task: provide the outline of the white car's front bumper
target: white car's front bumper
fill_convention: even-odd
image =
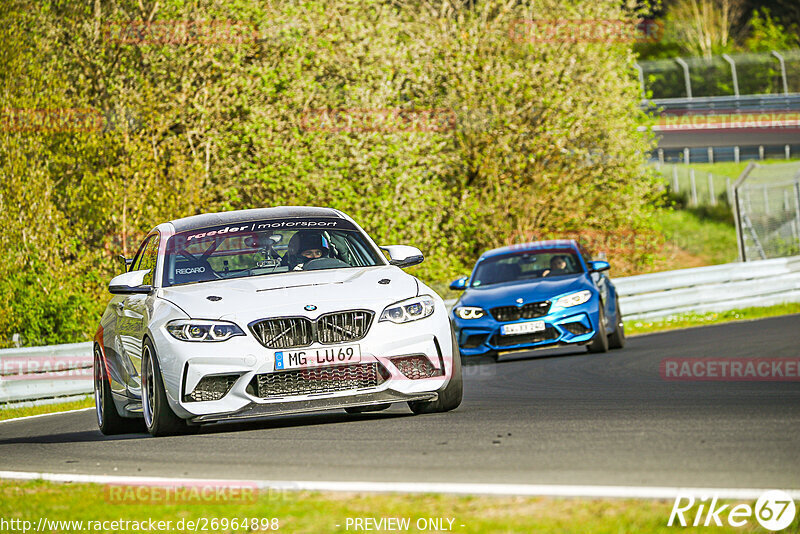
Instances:
[[[344,366],[317,367],[292,380],[321,380],[309,387],[310,392],[303,394],[268,395],[264,398],[259,395],[258,376],[276,373],[298,373],[298,370],[280,371],[275,369],[275,351],[261,345],[248,329],[245,336],[238,336],[223,342],[211,343],[178,341],[161,328],[151,334],[154,339],[170,404],[177,415],[195,422],[207,422],[378,404],[418,400],[434,400],[452,376],[454,351],[449,320],[443,306],[437,306],[434,314],[427,318],[404,324],[378,321],[377,313],[366,336],[362,339],[340,345],[360,345],[361,365],[367,367],[376,363],[379,381],[366,387],[354,387],[344,379],[337,385],[340,375],[334,370]],[[238,375],[229,391],[220,400],[192,401],[187,395],[193,392],[203,378],[210,375]],[[394,356],[424,355],[437,374],[428,378],[409,378],[391,361]],[[315,343],[304,350],[335,346]]]

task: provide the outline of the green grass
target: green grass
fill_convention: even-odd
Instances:
[[[741,174],[751,161],[740,161],[739,163],[733,162],[699,163],[691,163],[688,167],[695,168],[697,173],[706,173],[710,172],[717,175],[728,176],[735,181]],[[782,164],[798,162],[798,159],[766,159],[762,161],[754,161],[760,165]]]
[[[279,531],[295,534],[308,533],[346,532],[347,518],[409,518],[412,532],[417,532],[416,521],[422,518],[453,518],[453,533],[559,533],[564,532],[609,533],[675,533],[676,527],[667,527],[672,500],[530,498],[526,497],[472,497],[468,496],[297,492],[262,492],[255,500],[240,504],[162,504],[158,502],[119,502],[106,498],[112,493],[103,485],[81,484],[59,484],[37,481],[24,482],[4,481],[0,484],[0,517],[6,520],[16,519],[32,521],[34,530],[40,517],[52,520],[97,521],[114,520],[140,521],[149,519],[171,521],[170,533],[175,531],[176,522],[202,519],[278,518]],[[751,519],[747,526],[740,528],[724,527],[710,531],[744,533],[755,531],[755,519]],[[682,532],[704,532],[709,529],[677,528]],[[57,532],[69,532],[75,529],[60,527]],[[118,532],[132,532],[132,528],[117,528]],[[215,531],[233,532],[230,528]],[[239,529],[235,532],[247,532],[251,530]]]
[[[5,408],[0,404],[0,421],[10,419],[48,413],[53,413],[70,410],[92,407],[95,405],[92,397],[88,396],[82,400],[28,407]]]
[[[669,330],[702,326],[727,322],[749,320],[792,314],[800,314],[800,303],[786,303],[773,306],[744,308],[723,312],[714,312],[702,314],[689,313],[670,316],[665,318],[651,321],[634,319],[625,321],[625,331],[627,335],[643,334]]]
[[[713,265],[737,261],[738,255],[735,227],[730,224],[703,218],[689,211],[683,210],[671,210],[665,209],[658,214],[658,222],[662,229],[666,242],[664,253],[667,255],[679,250],[698,258],[696,264],[659,266],[659,270],[667,270],[704,265]]]
[[[660,169],[664,181],[672,187],[673,181],[673,167],[677,172],[680,194],[685,194],[688,200],[691,191],[690,180],[690,170],[695,170],[695,182],[699,205],[706,205],[710,203],[708,180],[708,174],[711,173],[715,195],[719,201],[725,199],[726,188],[729,181],[733,185],[751,161],[740,161],[739,163],[731,162],[676,164],[664,164]],[[795,163],[800,160],[796,159],[769,159],[756,162],[760,165]]]

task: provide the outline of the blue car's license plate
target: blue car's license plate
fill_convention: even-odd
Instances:
[[[502,325],[501,330],[501,335],[515,335],[538,332],[545,330],[545,321],[532,321],[530,322],[526,322]]]

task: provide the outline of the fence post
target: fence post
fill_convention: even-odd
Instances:
[[[786,144],[785,147],[785,159],[789,160],[791,155],[791,149],[789,144]]]
[[[711,206],[717,206],[717,201],[714,188],[714,184],[713,177],[712,173],[708,173],[708,186],[710,201]]]
[[[658,151],[658,160],[659,164],[663,166],[664,164],[664,150],[661,148],[659,148]]]
[[[684,162],[685,164],[689,164],[690,162],[690,149],[687,147],[685,147],[684,150]]]
[[[739,92],[738,79],[735,62],[728,54],[722,54],[722,58],[729,63],[731,68],[732,78],[734,90],[734,95],[739,98]]]
[[[678,192],[679,194],[679,183],[677,165],[673,165],[672,167],[673,181],[673,192],[677,194]]]
[[[641,66],[636,62],[634,62],[634,67],[637,71],[638,79],[640,84],[642,96],[643,99],[646,99],[645,79],[643,74],[643,70]]]
[[[800,180],[796,180],[794,184],[795,200],[795,222],[798,229],[798,234],[799,244],[800,246]]]
[[[714,154],[713,147],[708,147],[707,149],[708,159],[709,163],[714,163]]]
[[[740,150],[738,145],[736,146],[734,146],[734,159],[736,163],[739,163],[740,161]]]
[[[757,165],[753,162],[750,162],[732,187],[733,193],[733,199],[732,206],[737,237],[737,244],[739,251],[739,258],[742,262],[747,261],[741,217],[743,212],[739,193],[739,189],[746,179],[752,170]],[[731,190],[729,185],[729,191]]]
[[[783,91],[785,95],[789,95],[785,63],[783,56],[776,51],[772,51],[771,54],[778,59],[781,69],[781,75],[783,87]]]
[[[691,197],[692,205],[696,207],[698,204],[697,192],[695,175],[695,171],[692,167],[690,170],[690,177]]]
[[[688,99],[692,99],[692,93],[690,75],[689,67],[687,63],[680,57],[676,57],[675,60],[683,69],[685,82],[686,93]]]
[[[761,145],[759,147],[759,158],[760,160],[764,160],[764,147],[765,146]]]
[[[733,207],[733,200],[731,186],[731,182],[729,177],[727,177],[726,180],[726,191],[728,204]]]

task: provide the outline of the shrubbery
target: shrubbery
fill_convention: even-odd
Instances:
[[[530,43],[509,36],[514,21],[533,18],[635,19],[638,15],[611,1],[481,2],[474,4],[334,0],[264,4],[242,0],[77,2],[65,0],[21,0],[7,3],[0,28],[2,105],[5,110],[93,109],[106,118],[97,130],[63,132],[7,125],[0,134],[0,217],[4,260],[0,265],[0,344],[19,331],[29,344],[87,339],[107,298],[104,284],[118,268],[114,255],[135,248],[135,239],[158,222],[201,212],[289,204],[331,205],[352,215],[380,242],[417,244],[428,258],[415,274],[432,281],[443,281],[468,270],[480,251],[531,235],[545,237],[584,231],[637,234],[637,249],[611,261],[629,269],[648,261],[658,242],[650,221],[657,182],[643,164],[652,142],[637,130],[639,92],[630,44]],[[227,20],[255,29],[252,37],[233,44],[184,41],[172,43],[110,37],[109,29],[146,21],[204,21]],[[339,123],[319,119],[320,110],[329,110]]]

